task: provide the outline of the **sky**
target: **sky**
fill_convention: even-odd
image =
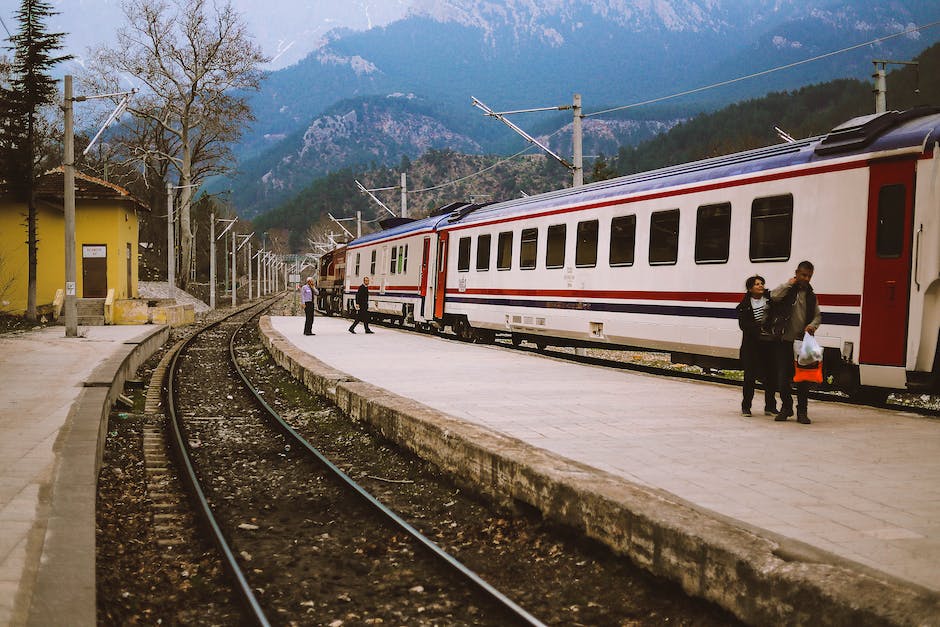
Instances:
[[[359,30],[385,25],[404,16],[407,9],[415,0],[229,0],[241,14],[265,54],[272,59],[269,69],[278,69],[299,61],[315,47],[317,41],[332,28],[343,27]],[[122,23],[121,0],[48,0],[60,14],[49,20],[52,31],[67,33],[65,52],[74,55],[80,62],[86,55],[89,47],[113,43],[113,34]],[[12,33],[18,28],[14,16],[21,0],[0,0],[0,19]],[[6,32],[0,29],[0,34],[6,39]]]

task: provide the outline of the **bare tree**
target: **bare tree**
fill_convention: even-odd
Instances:
[[[140,121],[154,129],[162,139],[136,148],[140,156],[163,158],[179,175],[174,188],[179,190],[181,268],[190,268],[192,249],[191,202],[194,191],[208,176],[226,171],[232,161],[228,145],[238,138],[242,127],[253,118],[243,93],[258,88],[261,77],[260,65],[267,60],[253,41],[241,18],[228,1],[198,0],[124,0],[122,6],[127,24],[118,31],[116,48],[100,48],[93,57],[91,81],[102,88],[116,88],[119,75],[131,75],[141,88],[141,93],[132,100],[128,110]],[[182,272],[179,277],[184,288],[188,281],[188,272]],[[153,136],[144,131],[142,137]]]

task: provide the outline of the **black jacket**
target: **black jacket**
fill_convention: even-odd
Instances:
[[[369,293],[369,289],[365,284],[361,284],[357,289],[356,298],[356,303],[359,308],[363,310],[368,310]]]
[[[749,293],[745,293],[740,302],[736,308],[739,327],[743,333],[743,339],[770,339],[769,337],[761,338],[766,334],[759,323],[755,320],[753,309],[751,303],[751,298]],[[765,315],[770,315],[770,294],[766,294],[768,301]]]

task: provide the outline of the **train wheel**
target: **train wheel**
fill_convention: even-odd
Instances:
[[[514,347],[518,347],[521,343],[522,342],[522,338],[516,334],[512,334],[511,338],[511,342]]]
[[[475,334],[473,328],[465,318],[462,317],[455,320],[452,326],[455,333],[460,340],[466,342],[472,342],[475,338]]]
[[[542,352],[546,349],[547,345],[547,344],[541,342],[537,342],[536,345],[538,352]]]

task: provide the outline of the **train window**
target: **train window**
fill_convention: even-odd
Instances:
[[[507,270],[511,268],[511,257],[513,233],[511,232],[503,232],[498,235],[497,254],[497,270]]]
[[[730,202],[699,206],[697,212],[695,250],[695,263],[724,263],[728,261],[730,240],[731,208]]]
[[[520,249],[520,269],[534,269],[536,265],[538,230],[535,228],[530,228],[521,230]]]
[[[611,222],[609,261],[609,266],[630,266],[634,265],[635,251],[636,215],[614,217]]]
[[[546,260],[546,268],[560,268],[564,266],[565,260],[566,228],[565,224],[554,225],[549,226],[547,232]]]
[[[360,274],[360,261],[361,253],[356,252],[355,272],[355,276],[359,276]]]
[[[408,245],[404,245],[403,247],[400,247],[399,254],[399,273],[407,273],[408,249]]]
[[[878,219],[876,239],[876,250],[878,258],[899,258],[903,251],[905,219],[906,189],[904,185],[895,184],[884,186],[879,190],[878,209]]]
[[[749,254],[751,262],[764,261],[781,261],[789,259],[791,250],[792,222],[793,214],[793,194],[782,195],[755,199],[752,204]]]
[[[579,222],[577,228],[576,255],[576,267],[595,267],[597,258],[598,220],[590,220],[592,221]]]
[[[489,269],[490,265],[490,258],[491,238],[490,234],[479,235],[477,241],[476,270],[481,271],[485,271]]]
[[[390,268],[389,273],[394,275],[397,271],[398,259],[398,250],[399,250],[397,246],[393,246],[391,250]]]
[[[371,254],[370,275],[376,275],[376,264],[377,250],[372,250]]]
[[[471,237],[464,237],[459,239],[458,250],[458,259],[457,268],[459,272],[465,272],[469,271],[470,267],[471,241]]]
[[[649,265],[668,265],[677,263],[680,215],[678,209],[652,212],[650,222]]]

